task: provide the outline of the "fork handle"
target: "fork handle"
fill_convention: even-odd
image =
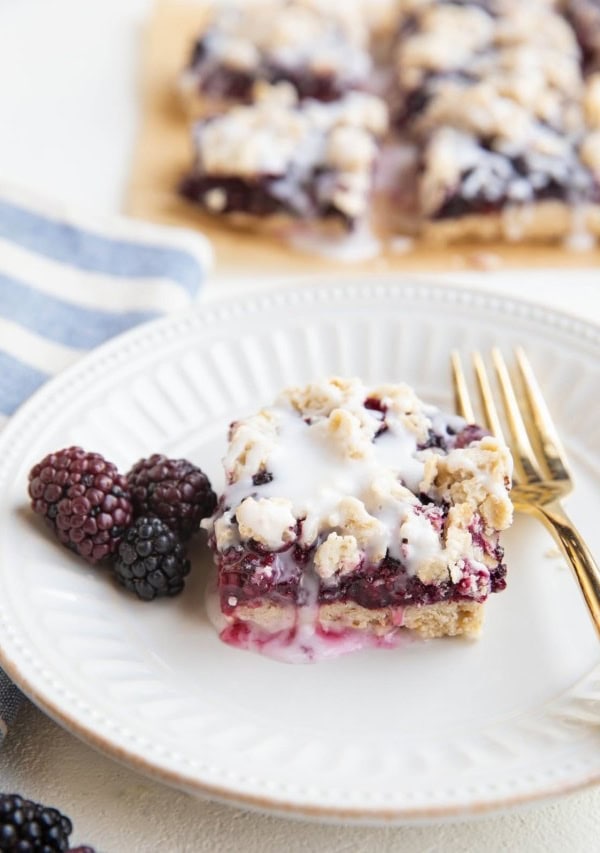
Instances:
[[[556,501],[545,506],[536,507],[537,513],[549,530],[572,566],[597,632],[600,636],[600,570],[587,546],[564,510],[560,502]]]

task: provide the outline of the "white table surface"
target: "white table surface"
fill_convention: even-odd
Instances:
[[[17,792],[59,807],[71,816],[75,825],[73,841],[90,843],[101,853],[185,851],[243,851],[247,853],[291,853],[365,851],[412,853],[474,851],[525,853],[586,853],[600,848],[600,789],[589,790],[555,802],[471,823],[376,829],[300,823],[248,812],[195,799],[152,782],[101,756],[53,723],[31,705],[24,706],[0,755],[0,790]],[[102,211],[119,210],[136,128],[136,81],[141,29],[152,0],[0,0],[0,181],[7,179],[43,194]],[[576,272],[478,273],[453,274],[450,279],[523,296],[600,322],[600,270]],[[225,289],[243,289],[251,285],[242,279],[230,283],[216,277],[208,286],[205,299]]]

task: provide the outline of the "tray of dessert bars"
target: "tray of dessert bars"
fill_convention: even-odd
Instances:
[[[249,0],[243,3],[195,3],[160,0],[146,26],[141,85],[141,123],[126,207],[132,215],[201,229],[215,245],[220,270],[248,268],[314,270],[345,265],[377,271],[509,266],[593,266],[600,262],[597,240],[600,229],[600,20],[594,0],[574,0],[560,5],[548,0],[474,0],[462,3],[412,0],[349,3],[320,0]]]

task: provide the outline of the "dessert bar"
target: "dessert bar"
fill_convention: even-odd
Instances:
[[[278,225],[296,219],[334,223],[348,230],[364,217],[369,199],[378,139],[387,127],[387,110],[385,104],[374,96],[353,91],[334,103],[323,103],[313,100],[298,102],[295,93],[287,83],[274,87],[262,86],[254,104],[234,106],[226,114],[199,119],[194,128],[195,166],[182,185],[181,194],[208,212],[224,216],[238,224],[253,225]]]
[[[417,173],[420,235],[445,242],[463,239],[554,240],[566,237],[575,228],[600,234],[600,184],[598,180],[598,157],[588,139],[584,109],[585,88],[576,38],[566,19],[542,0],[523,3],[512,0],[492,0],[488,3],[421,2],[405,13],[396,51],[398,86],[395,125],[422,145]]]
[[[224,638],[236,642],[250,634],[290,642],[301,628],[304,642],[311,645],[307,634],[338,638],[352,632],[384,638],[396,635],[403,626],[426,638],[453,635],[476,636],[480,630],[484,603],[490,594],[505,589],[506,566],[498,532],[511,525],[512,511],[509,493],[512,464],[508,449],[478,427],[421,402],[409,386],[400,384],[366,387],[360,380],[333,378],[283,390],[274,405],[231,424],[225,463],[226,485],[214,517],[206,524],[217,568],[220,607],[228,623]]]

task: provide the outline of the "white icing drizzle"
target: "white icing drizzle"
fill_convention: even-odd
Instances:
[[[347,654],[374,648],[381,649],[392,649],[407,643],[407,637],[396,630],[392,630],[384,636],[380,637],[365,631],[347,629],[341,632],[317,632],[312,625],[303,625],[293,629],[270,634],[250,624],[246,626],[238,625],[234,628],[225,628],[220,635],[221,639],[230,645],[257,653],[284,663],[301,664],[320,662],[327,659],[333,659]]]
[[[387,472],[394,472],[394,482],[404,481],[413,493],[423,476],[424,464],[417,455],[417,437],[392,415],[389,419],[389,429],[374,442],[363,435],[358,418],[354,423],[358,433],[350,438],[360,455],[353,459],[344,453],[340,437],[328,429],[329,419],[317,418],[308,426],[301,416],[287,406],[280,404],[270,409],[277,423],[278,440],[264,463],[274,479],[256,489],[248,475],[227,488],[225,494],[226,504],[235,509],[251,491],[257,491],[262,498],[285,498],[291,502],[293,515],[304,520],[300,544],[311,545],[319,535],[334,530],[352,529],[358,536],[363,527],[363,547],[369,547],[376,561],[383,558],[388,547],[393,555],[400,556],[399,543],[393,540],[391,533],[411,510],[414,500],[391,500],[379,509],[369,491],[373,483],[386,479]],[[362,405],[367,390],[357,385],[354,403],[366,413]],[[367,414],[373,434],[382,423],[379,417]],[[428,520],[415,518],[415,526],[431,527]],[[388,523],[378,523],[380,511]],[[350,495],[356,500],[356,504],[348,503]]]
[[[401,561],[409,575],[421,573],[436,582],[468,557],[474,566],[480,560],[463,525],[468,525],[479,505],[491,497],[509,512],[505,478],[510,476],[509,457],[489,437],[469,448],[453,450],[447,453],[436,448],[419,450],[417,446],[427,440],[431,430],[440,435],[459,432],[466,424],[460,417],[443,415],[437,408],[422,404],[408,386],[394,385],[366,388],[360,380],[331,379],[283,392],[272,407],[234,424],[226,465],[228,483],[222,499],[223,509],[214,526],[217,549],[222,551],[251,539],[276,552],[295,540],[304,548],[317,546],[314,568],[327,584],[358,567],[364,559],[376,566],[387,554]],[[465,504],[460,538],[444,543],[442,535],[442,518],[437,507],[421,504],[418,494],[431,487],[442,459],[441,477],[461,484],[469,482],[474,497],[472,505]],[[316,601],[318,580],[312,571],[305,574],[309,600]],[[368,397],[379,402],[384,411],[363,406]],[[287,556],[285,550],[278,558],[279,571],[285,572]],[[471,500],[465,492],[461,501]],[[437,497],[447,499],[444,490]],[[508,517],[497,526],[506,526]]]

